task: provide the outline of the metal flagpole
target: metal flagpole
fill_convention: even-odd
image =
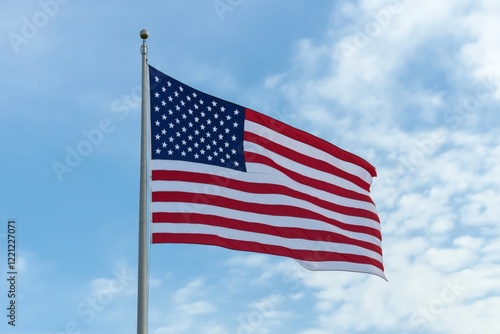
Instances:
[[[142,96],[141,119],[141,153],[140,176],[140,197],[139,220],[139,237],[138,272],[137,334],[148,334],[148,299],[149,295],[148,286],[148,267],[149,261],[148,254],[149,240],[147,207],[148,191],[147,183],[148,179],[147,167],[148,147],[148,116],[149,86],[146,39],[148,38],[148,31],[143,29],[140,33],[140,37],[144,40],[141,48],[142,60]]]

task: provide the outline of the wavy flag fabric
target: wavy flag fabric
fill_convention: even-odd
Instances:
[[[172,78],[150,66],[151,158],[151,225],[152,243],[182,243],[212,245],[235,250],[263,253],[293,258],[306,268],[312,270],[340,270],[375,274],[385,279],[382,256],[380,223],[375,205],[370,196],[372,177],[376,176],[375,168],[366,161],[319,138],[255,111],[201,92]]]

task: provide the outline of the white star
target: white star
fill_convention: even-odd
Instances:
[[[182,151],[181,154],[181,156],[186,156],[186,152],[184,151]]]
[[[168,152],[169,155],[172,155],[173,153],[172,149],[171,151],[170,149]]]
[[[226,134],[230,132],[230,129],[228,128],[226,128],[225,131]]]
[[[179,137],[181,136],[180,132],[176,132],[176,136]]]
[[[162,92],[166,92],[166,88],[164,86],[160,89],[162,89]]]
[[[175,139],[171,136],[170,138],[169,136],[169,142],[173,142],[174,140]]]
[[[239,110],[235,110],[234,113],[236,115],[240,114],[239,113]]]
[[[160,139],[160,135],[157,134],[155,137],[157,141],[158,140]]]
[[[166,130],[164,129],[161,130],[163,136],[164,135],[166,134]]]
[[[200,153],[203,155],[205,154],[205,150],[201,149]]]
[[[167,143],[165,142],[163,142],[162,145],[165,149],[167,147]]]
[[[177,150],[181,149],[180,148],[180,147],[177,143],[175,146],[176,151]]]
[[[234,163],[237,168],[239,165],[239,164],[236,160]]]
[[[159,80],[158,76],[153,77],[155,78],[155,82],[159,82]]]
[[[202,106],[204,103],[205,102],[201,99],[200,98],[199,102]]]
[[[208,161],[212,161],[213,158],[210,156],[207,157]]]
[[[236,123],[235,121],[233,124],[234,127],[237,127],[238,125],[237,121]]]
[[[220,108],[221,112],[224,112],[225,111],[225,107],[223,106]]]
[[[222,158],[220,159],[221,163],[224,163],[226,161],[224,160],[226,159]]]
[[[172,102],[173,100],[173,99],[170,95],[168,98],[169,102]]]
[[[198,159],[199,157],[198,153],[197,155],[196,153],[194,156],[195,159]]]
[[[215,120],[216,119],[220,116],[216,113],[214,115]]]
[[[236,154],[236,150],[234,149],[232,149],[231,152],[233,155]]]
[[[154,94],[156,98],[157,98],[161,95],[157,92],[154,93],[156,94]]]
[[[156,149],[156,153],[159,154],[161,153],[161,150],[160,149]]]
[[[213,101],[212,100],[212,104],[214,107],[217,106],[217,102]]]
[[[181,86],[180,85],[179,89],[182,93],[183,91],[183,87]]]
[[[207,121],[208,126],[209,125],[210,125],[212,121],[209,119]]]
[[[170,88],[171,86],[171,82],[169,81],[167,81],[167,84]]]
[[[197,96],[198,95],[194,92],[193,91],[192,95],[195,99]]]
[[[157,113],[160,109],[158,106],[155,106],[154,108]]]
[[[160,125],[160,122],[159,121],[155,121],[155,125],[158,126]]]
[[[225,147],[229,147],[229,143],[227,142],[225,142],[224,145]]]
[[[174,124],[173,123],[169,123],[169,127],[172,128],[174,128]]]
[[[182,127],[182,131],[184,134],[187,130],[185,127]]]
[[[166,120],[167,118],[167,117],[164,113],[162,116],[162,120]]]
[[[223,135],[222,134],[218,134],[220,135],[218,136],[221,141],[223,139]]]
[[[227,120],[231,120],[231,116],[229,115],[227,115],[226,118]]]
[[[176,90],[174,93],[175,97],[178,97],[179,94]]]
[[[199,145],[196,141],[196,143],[194,143],[194,147],[197,148],[199,147]]]
[[[161,102],[162,106],[165,106],[166,104],[166,103],[163,99]]]
[[[236,136],[233,135],[232,137],[232,141],[236,141],[237,137],[236,139]]]

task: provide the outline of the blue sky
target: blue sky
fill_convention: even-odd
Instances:
[[[150,334],[296,333],[301,334],[357,333],[500,333],[500,236],[500,152],[498,110],[500,103],[500,49],[497,36],[500,29],[500,3],[490,0],[394,1],[250,1],[246,0],[85,2],[76,0],[4,1],[0,6],[0,106],[0,183],[0,217],[1,269],[4,276],[6,221],[15,217],[18,225],[18,325],[14,328],[6,325],[6,280],[0,279],[0,332],[23,334],[96,333],[135,333],[139,168],[141,56],[139,30],[148,28],[149,64],[193,87],[272,116],[317,135],[370,161],[379,171],[371,189],[382,221],[384,260],[389,283],[372,275],[337,272],[308,272],[289,259],[194,245],[154,245],[151,250],[150,289]],[[71,161],[69,169],[58,173],[54,166],[67,163],[69,151],[87,148],[87,155]],[[99,132],[93,145],[84,147],[87,134]]]

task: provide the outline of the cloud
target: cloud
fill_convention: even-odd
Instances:
[[[152,307],[150,318],[153,324],[152,328],[152,332],[156,334],[181,333],[190,333],[195,332],[211,334],[216,330],[221,330],[221,334],[225,332],[223,323],[219,323],[217,319],[210,318],[211,315],[218,311],[217,307],[213,302],[213,296],[210,289],[206,286],[205,279],[200,277],[189,282],[172,293],[168,302],[155,303],[156,307]],[[158,286],[154,288],[157,294],[164,290],[164,286]]]

